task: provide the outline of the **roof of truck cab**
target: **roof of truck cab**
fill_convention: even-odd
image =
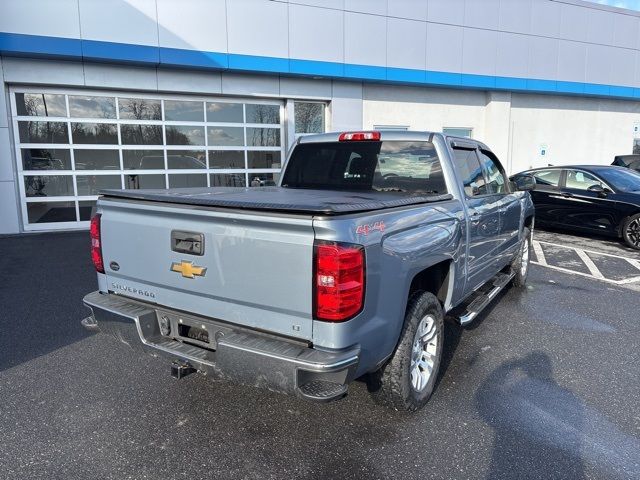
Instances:
[[[468,146],[479,147],[490,152],[492,150],[484,144],[477,140],[465,137],[452,136],[446,135],[440,132],[407,130],[385,129],[377,130],[358,130],[335,132],[320,134],[305,135],[298,138],[297,144],[323,143],[338,142],[339,138],[342,133],[359,132],[371,132],[376,131],[381,133],[380,141],[432,141],[435,136],[439,136],[447,142],[461,146]]]

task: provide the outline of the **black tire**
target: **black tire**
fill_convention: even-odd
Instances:
[[[408,301],[404,324],[397,347],[389,361],[376,372],[370,375],[370,388],[376,402],[400,411],[415,411],[423,407],[429,399],[433,391],[437,378],[442,355],[444,330],[443,317],[443,310],[437,298],[432,293],[419,291],[413,294]],[[411,373],[412,359],[415,353],[413,348],[417,330],[423,319],[428,323],[432,322],[435,327],[435,335],[432,342],[426,342],[435,345],[435,353],[433,357],[433,365],[428,380],[418,391],[412,384],[412,377]]]
[[[530,254],[532,247],[532,236],[531,231],[528,227],[524,227],[523,234],[523,241],[520,250],[511,264],[511,268],[515,275],[513,279],[513,285],[517,287],[525,287],[530,267]],[[523,257],[526,253],[525,265],[523,268]]]
[[[622,234],[623,239],[627,245],[632,248],[640,250],[640,214],[636,214],[627,218],[623,225]]]

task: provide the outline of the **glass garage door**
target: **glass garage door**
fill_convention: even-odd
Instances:
[[[91,92],[14,88],[11,93],[20,192],[25,230],[41,230],[86,228],[99,191],[108,188],[128,188],[132,189],[222,186],[257,186],[272,185],[277,182],[284,154],[283,103],[275,101],[243,100],[223,98],[150,96]]]

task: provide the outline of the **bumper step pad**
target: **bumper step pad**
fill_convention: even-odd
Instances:
[[[347,385],[339,384],[322,380],[315,380],[302,385],[299,389],[300,393],[305,397],[312,400],[321,401],[327,401],[336,399],[346,394],[347,390]]]

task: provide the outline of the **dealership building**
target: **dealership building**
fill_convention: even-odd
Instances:
[[[547,164],[610,163],[615,155],[632,153],[640,127],[640,13],[578,0],[30,0],[1,0],[0,15],[0,234],[86,228],[98,192],[105,188],[155,188],[201,186],[259,186],[276,182],[287,151],[298,135],[320,132],[386,128],[439,131],[481,139],[495,151],[509,173]]]

